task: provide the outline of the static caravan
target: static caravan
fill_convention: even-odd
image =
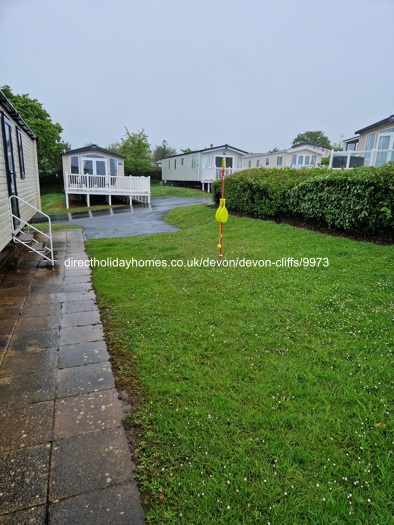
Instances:
[[[20,231],[24,224],[32,219],[40,205],[40,196],[39,179],[36,144],[36,137],[4,94],[0,90],[0,118],[1,122],[0,139],[0,251],[2,251],[9,242],[13,240],[15,234]]]
[[[394,162],[394,115],[390,115],[389,117],[365,127],[355,132],[356,136],[344,141],[344,151],[332,151],[330,161],[330,167],[334,168],[343,168],[347,169],[360,166],[370,166],[379,167],[389,162]]]
[[[243,157],[248,154],[246,151],[226,145],[208,148],[187,153],[176,155],[162,159],[162,181],[170,182],[201,183],[203,189],[210,190],[210,184],[216,179],[221,177],[222,158],[226,157],[226,176],[242,169],[243,163]]]
[[[127,157],[93,144],[88,146],[63,152],[62,159],[64,186],[66,197],[66,207],[69,208],[69,195],[80,195],[86,198],[87,206],[90,206],[90,196],[99,195],[105,196],[109,204],[112,205],[112,196],[125,200],[132,206],[132,199],[149,204],[150,200],[150,177],[124,176],[124,162]]]
[[[281,150],[264,153],[256,153],[248,155],[244,157],[244,169],[253,168],[277,168],[292,167],[300,169],[308,168],[316,166],[321,163],[322,156],[330,156],[331,150],[317,145],[306,143],[302,143],[285,150]]]

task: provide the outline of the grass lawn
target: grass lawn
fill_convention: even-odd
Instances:
[[[187,260],[217,258],[218,225],[212,208],[201,205],[171,211],[167,220],[183,229],[175,233],[143,237],[87,241],[88,253],[98,259],[167,260],[168,267],[95,268],[92,278],[105,321],[107,335],[119,386],[129,391],[130,402],[138,406],[127,422],[132,428],[145,430],[138,449],[139,460],[137,480],[146,505],[147,524],[230,525],[362,524],[389,525],[393,515],[393,425],[391,415],[393,398],[394,288],[393,246],[380,246],[311,232],[272,222],[231,216],[224,228],[223,252],[226,259],[268,260],[326,258],[319,266],[295,267],[187,267]],[[170,268],[170,260],[184,261],[184,267]]]
[[[42,212],[49,214],[55,214],[68,212],[79,212],[108,209],[118,206],[125,206],[125,203],[111,206],[105,204],[87,207],[88,206],[83,206],[83,201],[80,202],[80,206],[72,208],[68,210],[65,207],[65,195],[61,189],[53,190],[44,189],[41,198]],[[207,194],[197,189],[186,188],[167,185],[161,186],[159,181],[151,181],[151,197],[171,196],[190,197],[206,196]]]
[[[172,186],[168,183],[164,185],[160,185],[160,181],[151,181],[151,197],[172,196],[176,196],[188,198],[189,197],[193,197],[206,196],[207,194],[197,189],[184,187]]]

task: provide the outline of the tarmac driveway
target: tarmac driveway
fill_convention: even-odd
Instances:
[[[84,227],[87,239],[110,238],[149,235],[159,233],[168,233],[180,229],[166,222],[162,219],[168,212],[177,207],[182,207],[200,203],[210,204],[214,203],[211,196],[192,198],[168,197],[158,197],[152,198],[150,206],[138,204],[133,204],[133,210],[129,206],[102,211],[78,213],[68,213],[57,215],[52,218],[52,223],[57,224],[62,223],[80,225]]]

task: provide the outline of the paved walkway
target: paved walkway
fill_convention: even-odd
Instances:
[[[116,390],[90,277],[90,269],[64,268],[65,257],[84,258],[84,233],[80,230],[54,231],[55,248],[59,253],[59,261],[54,269],[39,260],[38,255],[25,253],[18,267],[13,259],[0,269],[0,525],[44,524],[85,525],[139,525],[145,523],[133,474],[132,457],[122,424],[125,413]]]
[[[165,197],[156,197],[151,199],[151,206],[134,204],[132,210],[128,207],[117,208],[107,211],[88,212],[63,214],[55,216],[53,219],[57,222],[65,222],[84,226],[87,239],[98,238],[110,238],[126,236],[132,236],[149,235],[159,233],[166,233],[179,230],[179,228],[164,221],[163,218],[169,211],[176,207],[188,206],[201,203],[212,204],[213,201],[210,195],[193,198],[184,198],[167,196]]]

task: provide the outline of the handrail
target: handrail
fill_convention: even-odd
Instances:
[[[50,243],[50,251],[51,257],[49,257],[43,253],[35,249],[31,246],[20,240],[17,241],[24,245],[51,262],[53,267],[55,262],[53,248],[52,233],[51,220],[49,216],[37,208],[27,201],[16,195],[11,195],[9,198],[12,219],[16,219],[21,222],[30,229],[31,228],[48,239]],[[21,202],[33,209],[38,213],[42,215],[47,218],[48,222],[49,235],[45,233],[12,212],[12,199],[16,199]],[[15,237],[16,232],[21,230],[21,227],[16,230],[13,225],[13,236]],[[14,224],[14,221],[11,222]]]

